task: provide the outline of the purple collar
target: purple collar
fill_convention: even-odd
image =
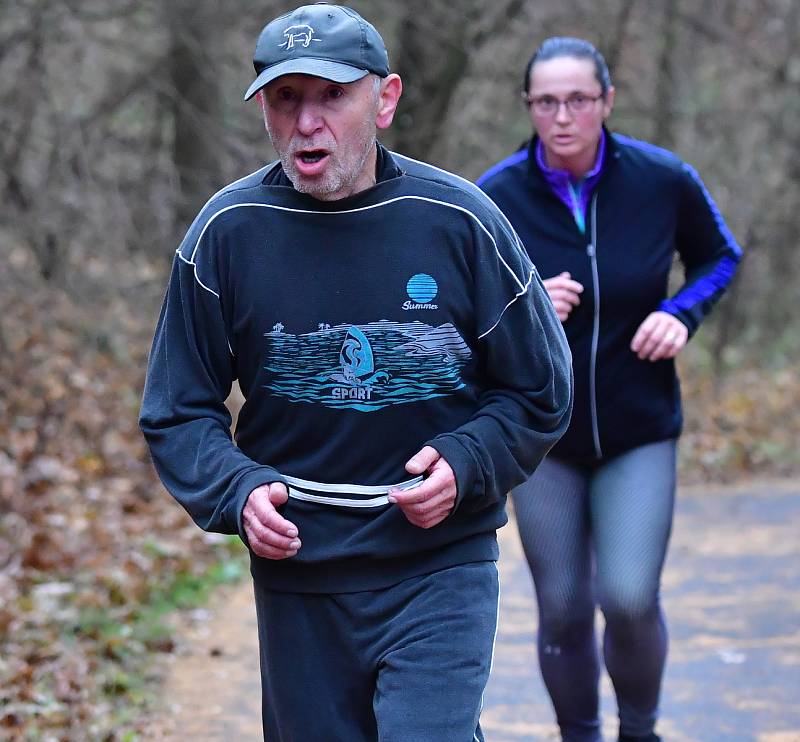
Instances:
[[[585,221],[586,212],[591,195],[602,174],[606,147],[606,134],[604,128],[599,139],[597,154],[594,166],[582,179],[575,181],[568,171],[555,169],[547,167],[544,148],[541,140],[537,139],[535,150],[536,162],[540,169],[544,178],[554,193],[568,207],[582,232]]]

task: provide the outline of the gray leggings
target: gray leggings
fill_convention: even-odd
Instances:
[[[538,649],[541,670],[565,742],[596,742],[601,739],[598,709],[598,687],[600,663],[594,629],[595,606],[599,604],[606,622],[602,653],[617,696],[621,735],[645,736],[652,732],[656,721],[659,693],[667,649],[667,631],[659,601],[660,579],[671,528],[675,493],[676,441],[670,440],[642,446],[610,459],[583,465],[547,457],[530,480],[513,491],[513,500],[521,539],[535,584],[539,611]]]

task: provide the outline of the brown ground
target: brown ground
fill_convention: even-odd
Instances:
[[[663,592],[672,637],[659,729],[667,742],[800,742],[800,483],[782,482],[727,488],[684,488],[680,492]],[[250,584],[221,593],[213,616],[196,615],[186,631],[181,650],[172,660],[162,694],[165,712],[152,724],[147,740],[260,741],[260,699],[255,620]],[[556,741],[558,737],[536,665],[534,597],[514,526],[501,530],[501,616],[492,677],[486,695],[482,722],[488,742]],[[603,679],[604,730],[608,739],[615,739],[614,703],[607,677]]]

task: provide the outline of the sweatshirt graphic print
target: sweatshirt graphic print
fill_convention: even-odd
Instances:
[[[284,333],[282,323],[278,323],[265,335],[267,342],[267,359],[264,369],[269,376],[264,388],[291,401],[317,403],[336,408],[349,408],[364,412],[372,412],[387,406],[430,399],[450,394],[464,386],[460,372],[471,356],[471,351],[451,323],[436,327],[419,322],[401,324],[384,320],[370,324],[331,327],[322,322],[318,331],[302,335]]]

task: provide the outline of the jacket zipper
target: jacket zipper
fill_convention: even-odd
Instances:
[[[594,447],[597,458],[602,458],[602,451],[600,442],[597,409],[596,386],[596,367],[599,338],[600,296],[599,280],[596,255],[597,236],[596,217],[597,193],[592,196],[591,207],[591,240],[586,249],[591,264],[594,298],[594,310],[590,365],[590,376],[589,380],[590,394],[590,409]]]

